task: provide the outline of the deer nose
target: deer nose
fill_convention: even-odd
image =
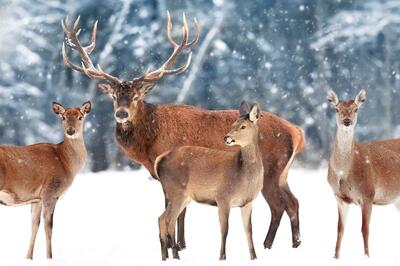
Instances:
[[[71,127],[68,127],[66,131],[68,135],[72,136],[73,135],[75,134],[75,129]]]
[[[351,125],[351,120],[347,118],[343,120],[343,124],[347,127]]]
[[[123,119],[128,118],[128,113],[125,111],[117,111],[115,115],[117,118]]]
[[[224,139],[225,144],[230,145],[234,143],[235,142],[233,138],[229,136],[225,136]]]

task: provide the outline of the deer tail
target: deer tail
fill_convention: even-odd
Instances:
[[[288,171],[292,164],[296,155],[302,151],[303,151],[305,146],[304,133],[302,129],[298,127],[296,127],[297,131],[296,134],[292,134],[292,142],[291,146],[292,146],[290,158],[281,174],[279,178],[279,186],[286,186],[287,184]]]
[[[161,164],[161,163],[166,156],[171,152],[169,151],[167,151],[158,156],[157,157],[154,163],[154,172],[156,176],[156,177],[160,182],[161,180],[160,181],[159,171],[160,169],[159,168]]]

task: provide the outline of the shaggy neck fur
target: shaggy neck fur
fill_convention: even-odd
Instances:
[[[137,157],[144,153],[147,153],[147,150],[153,143],[157,134],[158,129],[158,125],[155,113],[156,106],[142,101],[137,104],[133,121],[129,121],[123,124],[117,122],[116,129],[116,137],[117,141],[121,147],[130,153],[135,153]]]

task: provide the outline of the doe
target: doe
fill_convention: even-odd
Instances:
[[[239,145],[241,150],[234,152],[225,151],[195,146],[182,146],[171,150],[159,156],[155,163],[155,171],[162,185],[168,204],[166,209],[159,219],[159,224],[162,260],[168,259],[167,240],[171,241],[174,258],[179,259],[178,248],[175,239],[175,224],[178,216],[191,200],[219,207],[218,209],[221,232],[220,260],[226,259],[225,247],[228,230],[228,220],[231,207],[241,207],[242,219],[248,243],[251,259],[256,258],[252,237],[251,215],[252,211],[252,202],[263,187],[263,166],[262,157],[259,147],[259,137],[257,121],[260,116],[260,107],[255,103],[250,110],[246,102],[242,102],[240,109],[240,118],[233,123],[230,131],[224,138],[225,144],[230,146]]]
[[[339,258],[341,243],[344,231],[346,216],[349,204],[353,203],[361,206],[362,214],[362,231],[365,255],[369,256],[368,238],[369,236],[369,225],[373,204],[380,205],[385,205],[393,203],[399,210],[400,204],[400,139],[385,140],[362,143],[354,141],[354,132],[357,121],[357,112],[360,107],[366,98],[366,92],[362,89],[354,100],[343,101],[338,99],[337,95],[332,91],[328,92],[327,99],[336,109],[336,118],[337,128],[330,160],[328,172],[328,181],[333,190],[337,200],[338,210],[338,217],[337,238],[335,252],[335,258]]]
[[[0,145],[0,203],[4,205],[13,206],[31,204],[32,224],[32,232],[30,244],[26,257],[28,259],[32,259],[35,241],[40,221],[41,214],[43,215],[46,238],[47,250],[47,258],[52,258],[52,248],[51,243],[53,223],[53,214],[57,201],[72,183],[75,176],[85,163],[87,155],[86,149],[83,138],[83,120],[85,115],[91,111],[91,104],[88,100],[79,108],[65,108],[60,104],[54,102],[52,106],[54,112],[62,118],[64,129],[64,141],[58,144],[41,143],[27,146],[20,147]]]

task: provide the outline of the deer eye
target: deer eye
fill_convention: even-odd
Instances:
[[[77,118],[80,120],[82,120],[82,117]]]
[[[65,120],[65,117],[62,117],[62,120]]]
[[[339,110],[340,109],[336,108],[336,112],[339,112]]]
[[[357,112],[358,110],[358,108],[357,108],[353,111]]]
[[[242,127],[241,125],[241,128],[242,130],[246,128],[247,127],[243,125]]]

